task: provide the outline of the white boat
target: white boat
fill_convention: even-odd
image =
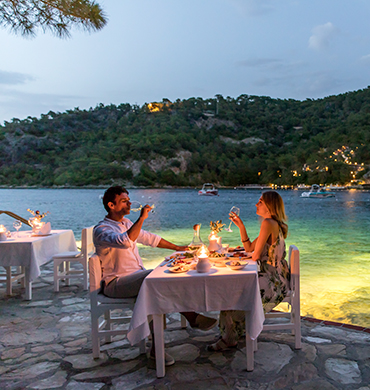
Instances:
[[[334,192],[331,192],[327,191],[323,188],[316,184],[314,184],[313,186],[312,184],[310,191],[308,192],[303,192],[301,195],[301,197],[312,198],[322,198],[335,197],[335,196]]]
[[[198,191],[198,195],[207,196],[218,196],[218,191],[212,183],[204,183],[202,189]]]

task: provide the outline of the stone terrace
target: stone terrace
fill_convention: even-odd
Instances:
[[[34,284],[32,301],[25,301],[22,296],[22,288],[15,286],[13,297],[6,297],[4,285],[0,289],[0,389],[125,389],[179,390],[186,389],[199,390],[247,389],[264,390],[282,389],[303,390],[332,390],[337,389],[370,390],[370,334],[368,329],[352,329],[315,320],[306,319],[302,320],[303,350],[294,350],[294,339],[291,334],[282,332],[264,333],[259,337],[258,350],[255,354],[255,368],[253,372],[246,372],[245,347],[241,340],[237,348],[221,353],[206,352],[206,345],[217,338],[217,329],[206,332],[190,329],[180,329],[179,314],[167,316],[166,345],[167,351],[176,358],[176,365],[166,368],[166,378],[156,379],[155,362],[140,354],[138,348],[130,346],[124,337],[117,337],[115,342],[102,346],[100,359],[93,360],[91,350],[89,295],[79,286],[62,287],[60,293],[53,293],[51,264],[44,267],[41,277]]]

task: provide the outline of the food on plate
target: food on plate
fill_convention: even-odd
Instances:
[[[180,273],[181,272],[185,272],[189,270],[190,269],[188,265],[180,265],[175,267],[174,267],[170,269],[170,272],[174,272],[176,273],[176,272]]]
[[[244,269],[244,268],[248,263],[248,262],[240,260],[231,260],[227,262],[226,261],[226,266],[233,270],[240,270]]]
[[[192,258],[194,257],[194,253],[192,252],[185,252],[181,255],[184,256],[186,257],[184,258]]]
[[[246,257],[249,255],[245,252],[234,252],[230,254],[229,253],[229,257]]]
[[[207,257],[215,259],[224,257],[225,256],[217,252],[210,252],[209,256]]]
[[[191,252],[178,252],[166,257],[166,260],[173,260],[172,262],[179,260],[183,260],[192,261],[194,257],[194,254]]]
[[[193,258],[189,259],[184,259],[179,258],[175,259],[168,265],[172,267],[180,265],[185,265],[190,264],[193,260]]]

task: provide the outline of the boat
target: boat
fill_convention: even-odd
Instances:
[[[323,188],[316,184],[314,184],[313,186],[312,184],[310,191],[308,192],[303,192],[301,195],[301,197],[310,198],[324,198],[335,197],[335,196],[334,192],[327,191]]]
[[[202,189],[198,191],[198,195],[207,196],[218,196],[218,191],[212,183],[204,183]]]

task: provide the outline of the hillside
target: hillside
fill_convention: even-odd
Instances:
[[[60,113],[50,112],[40,118],[14,119],[0,127],[0,185],[74,186],[119,184],[141,186],[172,185],[179,186],[198,185],[204,182],[212,182],[226,186],[252,183],[285,185],[321,183],[347,183],[353,180],[362,180],[370,165],[369,133],[370,119],[370,88],[315,100],[308,99],[304,101],[274,99],[269,97],[242,95],[235,99],[219,95],[211,99],[192,98],[171,103],[166,98],[160,103],[145,104],[141,107],[128,104],[100,106],[86,110],[75,109]]]

